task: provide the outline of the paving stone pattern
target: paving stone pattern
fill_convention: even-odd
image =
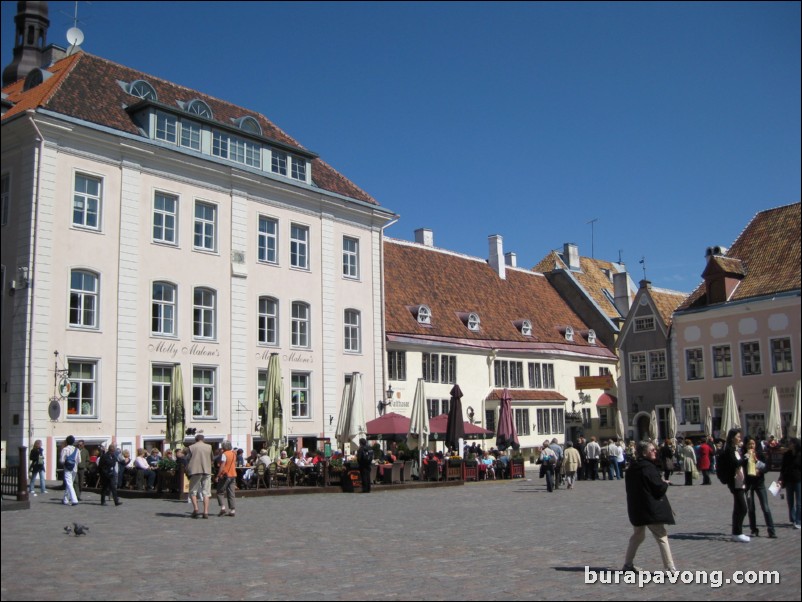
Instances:
[[[218,505],[213,499],[209,520],[191,519],[189,503],[172,500],[126,498],[122,507],[100,506],[98,495],[87,493],[79,507],[62,506],[60,490],[31,499],[31,510],[2,512],[2,600],[50,600],[81,599],[126,600],[310,599],[331,600],[535,600],[643,600],[800,600],[800,532],[790,526],[785,500],[770,499],[780,538],[769,540],[760,515],[761,537],[744,544],[730,542],[731,495],[723,485],[683,487],[678,475],[668,493],[678,522],[669,528],[670,544],[679,570],[723,571],[724,580],[739,570],[779,570],[781,584],[671,585],[585,584],[585,570],[619,570],[632,528],[627,520],[623,481],[578,482],[573,490],[548,491],[532,469],[525,480],[472,483],[457,487],[374,491],[370,494],[300,495],[238,499],[236,518],[217,517]],[[657,545],[649,534],[636,557],[636,564],[651,570],[662,569]],[[74,521],[90,526],[89,534],[80,538],[64,534],[63,527]]]

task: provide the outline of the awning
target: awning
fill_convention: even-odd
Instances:
[[[603,393],[598,399],[596,403],[597,407],[613,407],[617,405],[617,399],[616,397],[606,393]]]

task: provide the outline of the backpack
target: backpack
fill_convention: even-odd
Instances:
[[[609,459],[609,453],[608,446],[605,446],[601,448],[600,454],[600,458],[604,460]]]
[[[727,485],[729,484],[732,471],[730,455],[725,448],[716,452],[716,476],[721,483]]]
[[[75,468],[75,457],[77,453],[77,448],[65,459],[64,464],[64,469],[68,472],[72,472]]]
[[[358,460],[359,464],[363,466],[371,464],[373,460],[373,450],[368,447],[360,447],[358,454]]]

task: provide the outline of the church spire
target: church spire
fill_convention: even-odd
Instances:
[[[45,59],[46,37],[50,22],[48,16],[48,6],[46,1],[17,1],[18,12],[15,17],[16,31],[12,62],[3,70],[2,79],[2,86],[4,87],[26,76],[32,70],[43,66]]]

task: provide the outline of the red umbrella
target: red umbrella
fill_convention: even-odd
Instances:
[[[406,436],[409,431],[410,425],[410,418],[393,412],[389,412],[379,418],[367,422],[366,426],[368,438],[387,437]]]
[[[499,421],[498,425],[496,446],[502,451],[511,446],[516,451],[520,446],[516,430],[511,407],[511,397],[509,391],[505,388],[502,393],[499,414]]]
[[[464,434],[464,439],[485,439],[491,437],[493,432],[465,421],[463,422]],[[442,414],[430,419],[430,431],[432,434],[445,435],[447,431],[448,414]]]

